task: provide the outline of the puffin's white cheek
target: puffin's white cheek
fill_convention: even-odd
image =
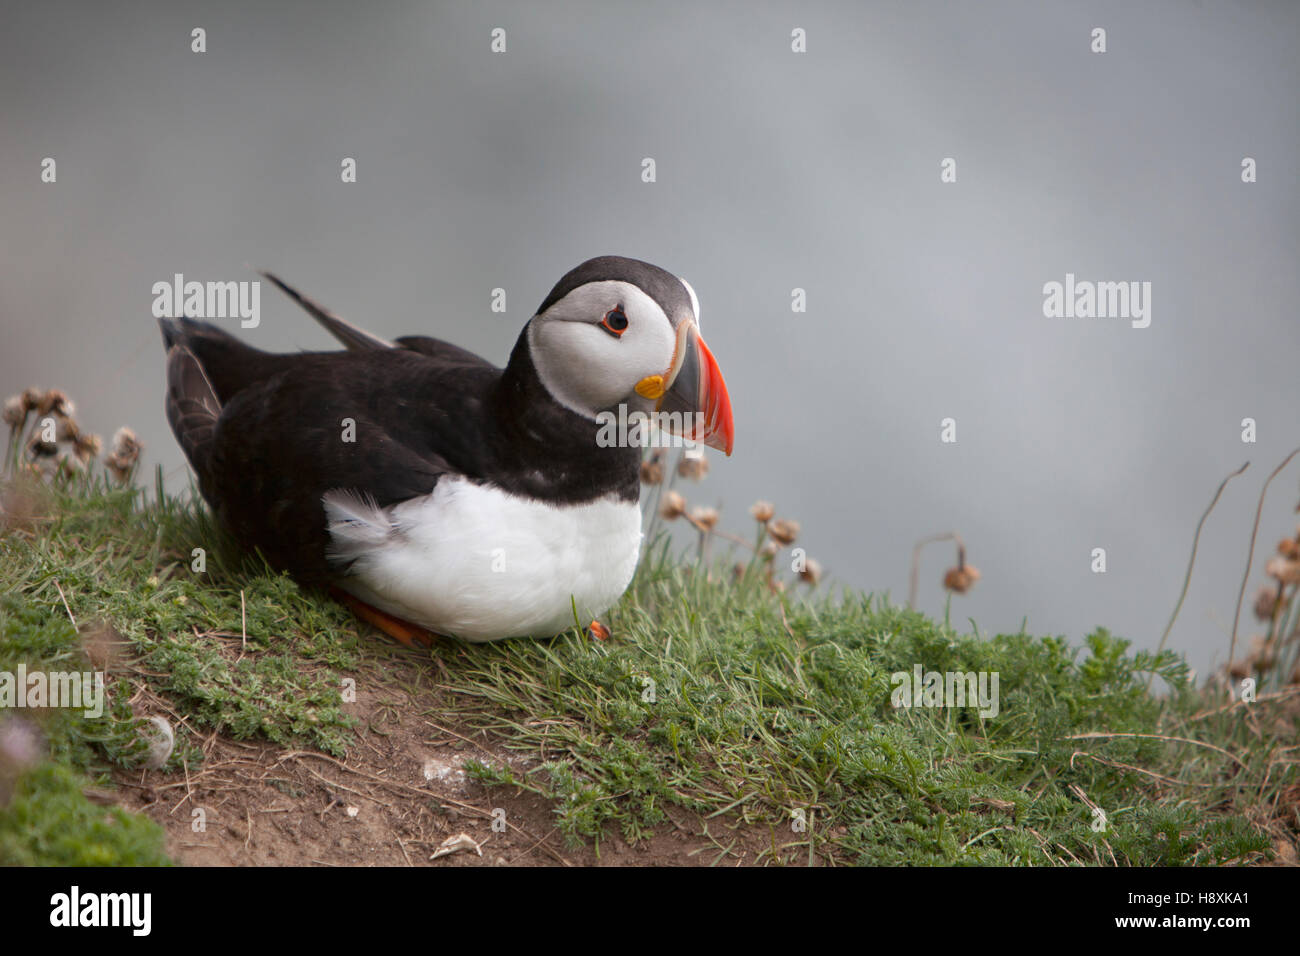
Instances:
[[[627,387],[628,376],[634,373],[627,363],[625,354],[616,354],[605,356],[604,361],[587,366],[582,372],[584,380],[581,387],[588,399],[590,406],[599,409],[612,407],[624,398],[631,389]]]
[[[612,408],[635,397],[635,385],[650,375],[662,375],[672,364],[675,336],[671,325],[661,313],[647,315],[640,309],[629,315],[632,324],[622,337],[615,338],[593,323],[570,321],[544,321],[530,331],[530,343],[534,363],[544,386],[562,405],[593,419],[598,411]]]
[[[665,373],[672,361],[673,341],[672,336],[663,336],[639,330],[635,337],[628,333],[619,343],[620,380],[625,387],[625,392],[631,392],[637,383],[648,376]]]
[[[625,384],[633,371],[629,366],[630,353],[621,347],[624,343],[586,323],[570,322],[549,322],[543,324],[532,339],[533,360],[543,384],[560,403],[585,416],[592,417],[600,410],[617,404],[631,390]]]
[[[619,343],[630,346],[629,350],[636,367],[632,370],[634,377],[630,379],[630,388],[649,375],[662,375],[670,368],[674,355],[676,336],[671,324],[665,319],[658,321],[647,321],[638,326],[635,341]]]
[[[620,340],[611,339],[600,349],[601,357],[599,363],[593,363],[585,370],[587,381],[586,387],[588,395],[595,408],[609,408],[636,397],[635,386],[647,376],[663,374],[672,362],[672,337],[628,333]]]

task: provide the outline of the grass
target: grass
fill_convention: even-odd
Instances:
[[[717,844],[703,862],[727,863],[738,844],[757,847],[760,862],[829,864],[1198,865],[1265,861],[1300,832],[1300,789],[1294,756],[1300,715],[1294,687],[1264,694],[1253,704],[1232,704],[1220,692],[1194,687],[1178,654],[1134,652],[1127,642],[1099,628],[1074,645],[1062,637],[968,632],[867,594],[773,594],[755,563],[742,575],[672,556],[664,537],[607,621],[615,636],[601,643],[577,628],[554,639],[434,649],[448,706],[435,719],[490,732],[502,748],[531,758],[527,771],[473,763],[470,771],[487,786],[521,787],[549,800],[566,837],[598,847],[615,831],[636,842],[685,816]],[[42,722],[50,756],[17,777],[13,798],[0,811],[0,862],[158,862],[162,844],[153,823],[93,804],[83,791],[106,786],[110,767],[140,767],[147,752],[139,717],[145,702],[199,730],[346,755],[354,730],[340,706],[342,681],[363,667],[357,624],[340,608],[236,552],[189,497],[114,485],[83,475],[6,490],[9,525],[0,541],[0,667],[78,665],[98,646],[86,635],[109,633],[127,664],[113,669],[112,707],[97,721],[60,712]],[[1001,713],[985,720],[973,709],[892,707],[892,674],[924,670],[998,673]],[[202,754],[176,721],[177,741],[164,769],[193,769]],[[204,571],[195,571],[195,548],[203,548]]]
[[[147,748],[133,720],[124,686],[113,687],[113,706],[97,717],[86,717],[83,711],[49,709],[37,712],[41,737],[50,757],[11,780],[12,768],[0,757],[0,795],[9,797],[0,803],[0,865],[34,865],[165,864],[162,831],[150,821],[115,808],[105,809],[93,802],[94,787],[107,785],[107,764],[134,765],[141,761]],[[0,599],[0,672],[14,673],[21,662],[31,670],[64,671],[90,669],[78,634],[67,619],[51,615],[11,594]]]

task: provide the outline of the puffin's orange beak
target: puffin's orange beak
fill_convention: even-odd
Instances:
[[[656,411],[668,414],[665,424],[675,434],[731,454],[734,442],[733,413],[725,382],[716,360],[700,335],[695,321],[688,319],[679,324],[672,365],[665,376],[652,376],[637,384],[636,391],[646,397],[658,399]]]

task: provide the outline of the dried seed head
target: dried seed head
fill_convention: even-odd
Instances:
[[[797,539],[800,529],[799,523],[791,519],[776,519],[769,522],[768,531],[773,540],[782,545],[790,545]]]
[[[770,561],[775,557],[779,549],[777,544],[773,541],[769,540],[763,544],[758,553],[760,558]]]
[[[692,509],[690,514],[693,523],[707,531],[711,530],[717,523],[719,519],[719,513],[716,509],[708,507],[699,507]]]
[[[76,421],[57,412],[54,412],[56,442],[75,442],[81,434]]]
[[[1283,538],[1279,543],[1277,549],[1278,553],[1287,558],[1293,560],[1300,558],[1300,544],[1293,539],[1289,538]]]
[[[698,457],[682,456],[677,465],[677,473],[679,477],[696,481],[702,480],[709,472],[709,462],[707,457],[702,454]]]
[[[1263,585],[1258,591],[1255,598],[1253,608],[1256,618],[1261,621],[1267,621],[1272,620],[1279,605],[1277,588],[1273,586]],[[1288,604],[1288,599],[1284,596],[1280,603],[1283,608]]]
[[[1271,643],[1262,635],[1252,636],[1248,657],[1248,661],[1254,668],[1262,674],[1272,669],[1276,662],[1276,653]]]
[[[800,579],[811,586],[816,586],[820,580],[822,574],[822,570],[820,564],[812,558],[806,558],[803,570],[799,572]]]
[[[1229,663],[1227,670],[1229,676],[1237,680],[1241,680],[1249,676],[1252,672],[1252,667],[1249,661],[1240,659]]]
[[[28,411],[33,411],[38,408],[45,394],[45,390],[33,387],[26,388],[22,395],[23,401],[25,406]]]
[[[759,500],[752,505],[750,509],[750,514],[760,523],[765,524],[773,518],[774,514],[774,506],[769,501]]]
[[[1291,560],[1278,556],[1274,556],[1265,565],[1265,573],[1286,585],[1292,585],[1300,583],[1300,561]]]
[[[737,562],[733,568],[733,576],[734,580],[739,581],[743,578],[747,570],[747,566],[742,562]]]
[[[132,464],[138,458],[143,448],[142,443],[131,428],[123,426],[114,434],[112,448],[114,455],[130,458]]]
[[[131,429],[124,426],[115,433],[113,440],[113,450],[105,460],[106,466],[117,481],[124,483],[128,481],[138,461],[143,445]]]
[[[973,565],[965,564],[948,570],[945,574],[943,584],[945,588],[959,594],[965,594],[981,576],[979,571]]]
[[[3,422],[13,428],[20,428],[26,418],[28,411],[22,395],[14,395],[5,400],[3,408]]]
[[[75,441],[75,453],[84,464],[101,453],[102,442],[99,436],[91,433],[80,433]]]
[[[1250,657],[1249,661],[1256,671],[1262,675],[1273,669],[1276,663],[1276,657],[1271,649],[1266,649],[1260,655]]]
[[[666,491],[660,509],[661,516],[666,520],[673,521],[686,513],[686,503],[684,498],[678,493],[674,491]]]
[[[74,404],[63,391],[56,389],[51,389],[41,395],[36,406],[36,411],[42,415],[52,412],[71,418],[74,413]]]
[[[42,440],[43,430],[37,430],[28,442],[26,448],[28,457],[34,459],[52,457],[56,455],[58,450],[57,442]]]
[[[640,466],[639,477],[642,484],[654,486],[663,483],[664,472],[660,454],[656,453],[653,457],[642,462]]]

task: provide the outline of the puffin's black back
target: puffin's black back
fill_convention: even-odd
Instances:
[[[420,336],[399,341],[403,348],[277,355],[256,350],[206,322],[166,319],[160,322],[168,352],[168,420],[198,477],[200,489],[222,523],[246,546],[261,548],[268,561],[307,582],[322,583],[338,571],[325,560],[328,537],[321,497],[330,490],[347,489],[387,506],[430,493],[441,476],[453,475],[497,486],[512,493],[561,505],[592,500],[612,493],[633,502],[639,496],[637,448],[598,448],[595,424],[558,404],[541,384],[528,351],[526,335],[521,335],[504,371],[458,347]]]

